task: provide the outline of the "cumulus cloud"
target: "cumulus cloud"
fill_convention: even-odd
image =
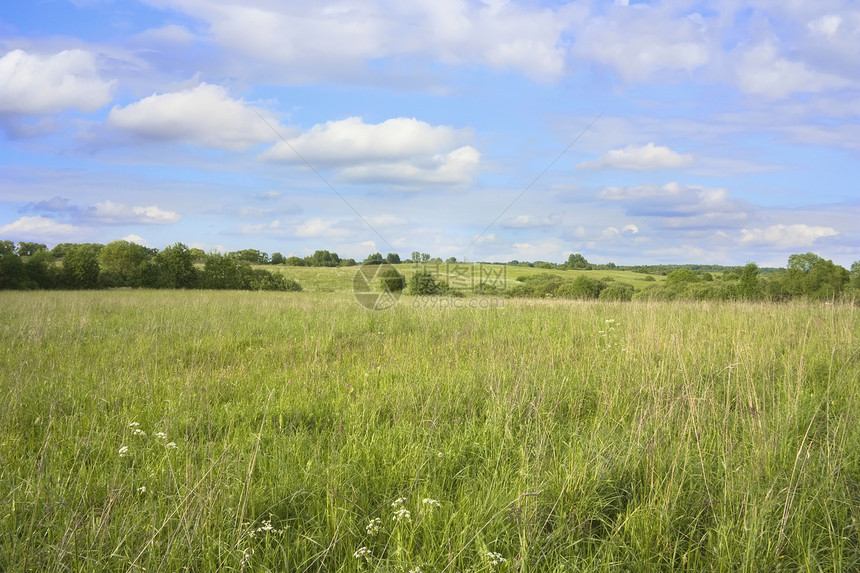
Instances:
[[[627,81],[643,81],[662,71],[684,71],[688,73],[708,63],[711,56],[709,32],[698,14],[682,15],[674,13],[670,7],[640,5],[632,6],[620,5],[608,8],[608,15],[590,18],[579,31],[572,53],[576,56],[611,68]]]
[[[682,185],[676,182],[671,182],[662,186],[648,185],[625,187],[606,187],[597,194],[598,199],[622,203],[625,207],[628,215],[654,218],[658,225],[667,228],[690,229],[700,229],[718,227],[736,227],[743,224],[748,218],[747,206],[741,201],[732,198],[727,189],[721,188],[708,188],[696,185]]]
[[[563,33],[579,9],[572,7],[548,8],[497,1],[475,2],[464,0],[418,0],[411,2],[390,3],[374,1],[360,2],[289,2],[273,3],[266,0],[178,0],[148,0],[151,4],[185,12],[206,23],[209,37],[219,46],[240,59],[252,59],[256,65],[294,81],[336,75],[341,78],[356,71],[356,62],[392,57],[432,58],[455,64],[484,64],[501,69],[512,69],[538,79],[549,80],[560,77],[564,73],[566,47]]]
[[[110,112],[107,122],[111,127],[128,131],[141,137],[158,141],[174,141],[191,143],[205,147],[233,150],[242,150],[261,143],[272,141],[278,137],[266,122],[283,131],[265,110],[249,105],[244,100],[231,98],[224,87],[205,83],[181,91],[150,96],[124,107],[115,106]],[[268,118],[263,121],[261,115]]]
[[[286,143],[279,142],[261,155],[261,159],[301,163],[303,158],[311,164],[337,168],[341,177],[348,181],[363,183],[387,182],[397,185],[424,184],[456,185],[469,183],[476,172],[481,154],[471,146],[460,144],[471,138],[471,130],[455,129],[449,126],[434,126],[413,118],[393,118],[378,124],[366,124],[359,116],[346,119],[317,125]]]
[[[162,209],[157,206],[132,206],[108,200],[97,203],[87,210],[87,216],[104,223],[118,224],[127,223],[154,224],[165,224],[178,222],[182,216],[178,213]]]
[[[555,226],[561,223],[561,215],[542,216],[526,215],[520,215],[503,221],[500,226],[504,228],[518,228],[522,229],[529,228],[537,228]]]
[[[18,49],[7,53],[0,60],[0,113],[25,114],[51,114],[67,109],[78,109],[85,112],[94,112],[109,103],[114,82],[101,79],[97,73],[94,54],[79,49],[65,50],[56,54],[44,56]]]
[[[790,225],[778,224],[762,229],[758,228],[752,229],[742,229],[739,236],[739,243],[744,244],[751,244],[764,245],[781,248],[811,247],[819,238],[839,236],[839,232],[831,227],[817,226],[812,226],[804,224],[794,224]]]
[[[140,236],[135,234],[130,234],[120,239],[122,240],[137,244],[145,247],[149,247],[150,245],[147,240]]]
[[[775,40],[768,40],[753,46],[747,46],[741,49],[737,57],[736,73],[738,85],[741,91],[771,99],[780,99],[796,93],[813,93],[849,87],[851,82],[838,76],[817,71],[801,61],[790,60],[781,56]]]
[[[36,240],[48,242],[59,239],[78,239],[85,233],[86,229],[67,223],[62,223],[39,215],[37,216],[24,216],[13,222],[0,227],[0,236],[9,237],[19,240]]]
[[[681,154],[663,146],[656,146],[653,142],[643,146],[629,145],[621,149],[611,150],[597,160],[581,162],[577,167],[588,169],[652,170],[657,169],[678,168],[690,165],[695,161],[691,154]]]

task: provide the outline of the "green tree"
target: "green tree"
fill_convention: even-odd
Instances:
[[[270,263],[273,265],[279,265],[284,264],[285,260],[286,260],[284,256],[279,252],[276,252],[271,255]]]
[[[48,250],[45,244],[38,243],[32,242],[19,242],[17,250],[18,255],[22,257],[27,257],[32,256],[38,252]]]
[[[204,266],[200,279],[201,288],[222,290],[227,289],[238,290],[243,288],[243,281],[242,274],[239,263],[234,258],[214,252],[208,254],[205,259]],[[243,263],[251,269],[247,262]]]
[[[156,255],[155,262],[158,272],[160,286],[168,288],[194,288],[197,278],[197,270],[194,265],[191,250],[182,243],[177,243],[166,248]]]
[[[786,287],[789,293],[795,296],[804,296],[818,300],[834,299],[842,292],[845,286],[849,282],[850,276],[847,270],[840,266],[811,252],[803,254],[794,254],[789,257],[786,279]]]
[[[577,253],[573,253],[569,255],[568,261],[565,263],[564,267],[568,269],[577,270],[587,270],[591,268],[591,266],[582,254]]]
[[[46,249],[36,251],[24,261],[24,267],[28,282],[31,288],[50,289],[55,288],[57,279],[57,270],[53,262],[53,258],[48,250]]]
[[[25,288],[27,280],[24,264],[20,257],[16,252],[14,243],[10,241],[0,241],[0,289],[18,289]]]
[[[385,259],[387,263],[392,264],[400,264],[401,260],[399,254],[395,253],[388,253]]]
[[[860,260],[853,263],[849,274],[851,287],[856,290],[860,290]]]
[[[417,251],[413,251],[411,255],[411,259],[412,263],[416,263],[420,262],[421,254]]]
[[[256,249],[245,249],[229,253],[228,256],[240,261],[245,261],[251,264],[268,264],[269,260],[268,254]]]
[[[382,253],[377,252],[370,255],[363,261],[363,264],[382,264],[386,261],[381,254]]]
[[[309,258],[308,262],[310,266],[319,267],[336,267],[340,265],[340,257],[335,253],[330,252],[326,250],[318,250]]]
[[[146,262],[149,256],[146,248],[138,244],[123,240],[118,240],[107,244],[98,252],[98,262],[100,267],[103,283],[107,286],[116,287],[129,286],[136,287],[141,286]]]
[[[83,244],[76,244],[66,249],[63,259],[62,284],[65,288],[80,289],[90,289],[98,287],[100,268],[98,257],[100,251],[104,246],[100,244],[87,243]]]
[[[755,262],[748,262],[741,272],[738,288],[739,295],[743,298],[749,300],[756,300],[761,298],[764,293],[759,278],[759,268]]]

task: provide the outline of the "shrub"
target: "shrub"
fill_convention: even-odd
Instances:
[[[600,300],[613,301],[631,301],[635,290],[631,284],[617,282],[612,284],[600,291],[599,298]]]
[[[431,272],[425,269],[421,269],[414,272],[409,280],[409,290],[411,294],[418,295],[428,295],[441,294],[447,289],[436,280]]]
[[[389,292],[402,292],[406,285],[406,280],[404,276],[394,268],[388,268],[383,270],[379,274],[382,290]]]

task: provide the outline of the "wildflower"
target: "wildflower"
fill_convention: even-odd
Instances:
[[[364,546],[357,548],[353,555],[355,559],[360,559],[364,558],[368,562],[371,560],[372,556],[371,550]]]
[[[146,486],[140,486],[137,490],[138,492],[143,494],[147,493],[148,490],[147,490]]]
[[[437,457],[440,459],[442,459],[444,456],[443,452],[439,451],[437,454]]]
[[[404,503],[406,500],[406,498],[400,497],[402,498],[398,498],[391,503],[391,507],[394,508],[402,507]]]
[[[399,522],[404,521],[411,522],[411,512],[405,508],[401,507],[395,511],[392,517],[394,521]]]
[[[147,434],[142,430],[138,428],[135,428],[133,431],[133,435],[138,435],[144,437],[146,437]]]
[[[366,531],[368,535],[375,535],[381,530],[382,526],[382,522],[380,518],[372,518],[366,527]]]
[[[158,438],[162,439],[166,439],[167,436],[165,432],[156,432],[154,435]]]
[[[178,449],[178,447],[175,442],[170,442],[166,444],[165,447],[169,449]]]
[[[125,457],[129,450],[128,446],[122,445],[124,446],[121,446],[118,452],[120,457]]]
[[[130,422],[128,425],[129,428],[136,428],[140,426],[139,422],[133,421],[134,422]]]
[[[606,318],[605,323],[610,324],[615,322],[615,319],[607,319]]]
[[[423,573],[420,567],[416,566],[415,568],[411,569],[410,569],[408,573]]]
[[[500,553],[491,551],[487,552],[487,557],[488,557],[492,566],[497,566],[506,563],[507,559],[503,557]]]
[[[441,503],[437,500],[436,500],[429,498],[423,498],[422,503],[431,507],[441,507]]]

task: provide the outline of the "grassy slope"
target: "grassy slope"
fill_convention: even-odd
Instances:
[[[319,292],[351,292],[353,278],[359,267],[342,267],[334,268],[275,266],[268,265],[257,267],[269,270],[273,270],[284,273],[287,277],[297,280],[305,290]],[[595,271],[551,270],[528,267],[493,265],[482,265],[498,272],[503,269],[508,284],[513,285],[518,277],[547,273],[567,278],[573,278],[582,273],[594,279],[602,279],[609,277],[619,282],[625,282],[634,286],[637,291],[652,283],[645,280],[646,275],[629,271]],[[437,274],[440,278],[450,280],[453,284],[458,280],[454,272],[446,273],[446,265],[444,263],[423,265],[428,269]],[[402,264],[394,266],[408,279],[417,267],[411,264]],[[475,269],[470,273],[480,277],[479,265],[464,265]],[[452,268],[461,269],[465,266],[461,263]],[[657,281],[665,280],[665,277],[656,276]]]
[[[387,312],[366,312],[348,294],[116,291],[0,293],[0,359],[4,399],[0,411],[0,570],[261,570],[316,571],[320,570],[473,571],[638,570],[849,570],[860,567],[860,427],[856,420],[860,397],[860,318],[852,307],[788,305],[603,304],[556,301],[509,301],[504,309],[418,310],[402,304]],[[392,502],[402,497],[410,518],[394,521]],[[379,517],[381,531],[369,534],[367,524]],[[490,552],[498,552],[508,562],[493,565]],[[353,557],[364,546],[372,557]]]

